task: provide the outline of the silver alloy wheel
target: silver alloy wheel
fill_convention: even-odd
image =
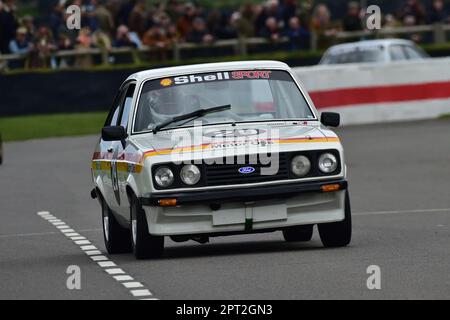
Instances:
[[[106,215],[104,215],[103,218],[103,225],[105,237],[108,242],[109,240],[109,217]]]
[[[135,230],[137,230],[136,226],[137,228],[137,223],[136,219],[133,219],[132,222],[132,233],[133,243],[136,244],[137,235],[137,231]]]
[[[137,237],[137,226],[136,209],[135,204],[132,204],[131,209],[131,229],[132,235],[133,245],[136,245]]]

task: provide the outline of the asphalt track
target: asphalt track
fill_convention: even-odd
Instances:
[[[344,144],[350,175],[350,187],[354,217],[354,238],[350,247],[339,249],[323,249],[316,231],[312,242],[304,244],[286,244],[279,233],[229,237],[212,239],[210,244],[202,245],[192,242],[177,244],[169,242],[164,258],[153,261],[137,261],[130,255],[118,255],[110,257],[114,262],[153,293],[153,297],[161,299],[411,299],[450,299],[450,120],[435,120],[407,123],[349,127],[338,129]],[[35,213],[42,211],[49,211],[104,251],[99,207],[98,203],[90,199],[90,158],[97,137],[81,137],[5,144],[5,161],[0,170],[0,299],[134,299],[129,290],[116,281],[94,262],[76,245],[49,223]],[[66,286],[66,268],[72,265],[80,266],[82,273],[82,289],[70,291]],[[369,265],[378,265],[381,269],[381,290],[369,290],[366,285],[367,275],[366,270]]]

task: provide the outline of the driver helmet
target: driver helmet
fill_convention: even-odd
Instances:
[[[185,114],[184,96],[179,90],[175,89],[164,89],[150,92],[149,99],[150,115],[151,113],[152,123],[157,124],[161,123],[169,119]]]

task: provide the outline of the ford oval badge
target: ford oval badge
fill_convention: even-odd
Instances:
[[[250,174],[255,172],[257,170],[253,167],[243,167],[239,169],[239,173],[244,174]]]

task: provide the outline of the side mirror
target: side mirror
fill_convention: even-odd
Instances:
[[[126,129],[121,126],[107,126],[102,129],[102,139],[105,141],[121,141],[123,146],[125,147],[125,140],[127,137]]]
[[[333,127],[339,127],[340,123],[340,114],[332,112],[323,112],[321,115],[321,123],[326,126]]]

